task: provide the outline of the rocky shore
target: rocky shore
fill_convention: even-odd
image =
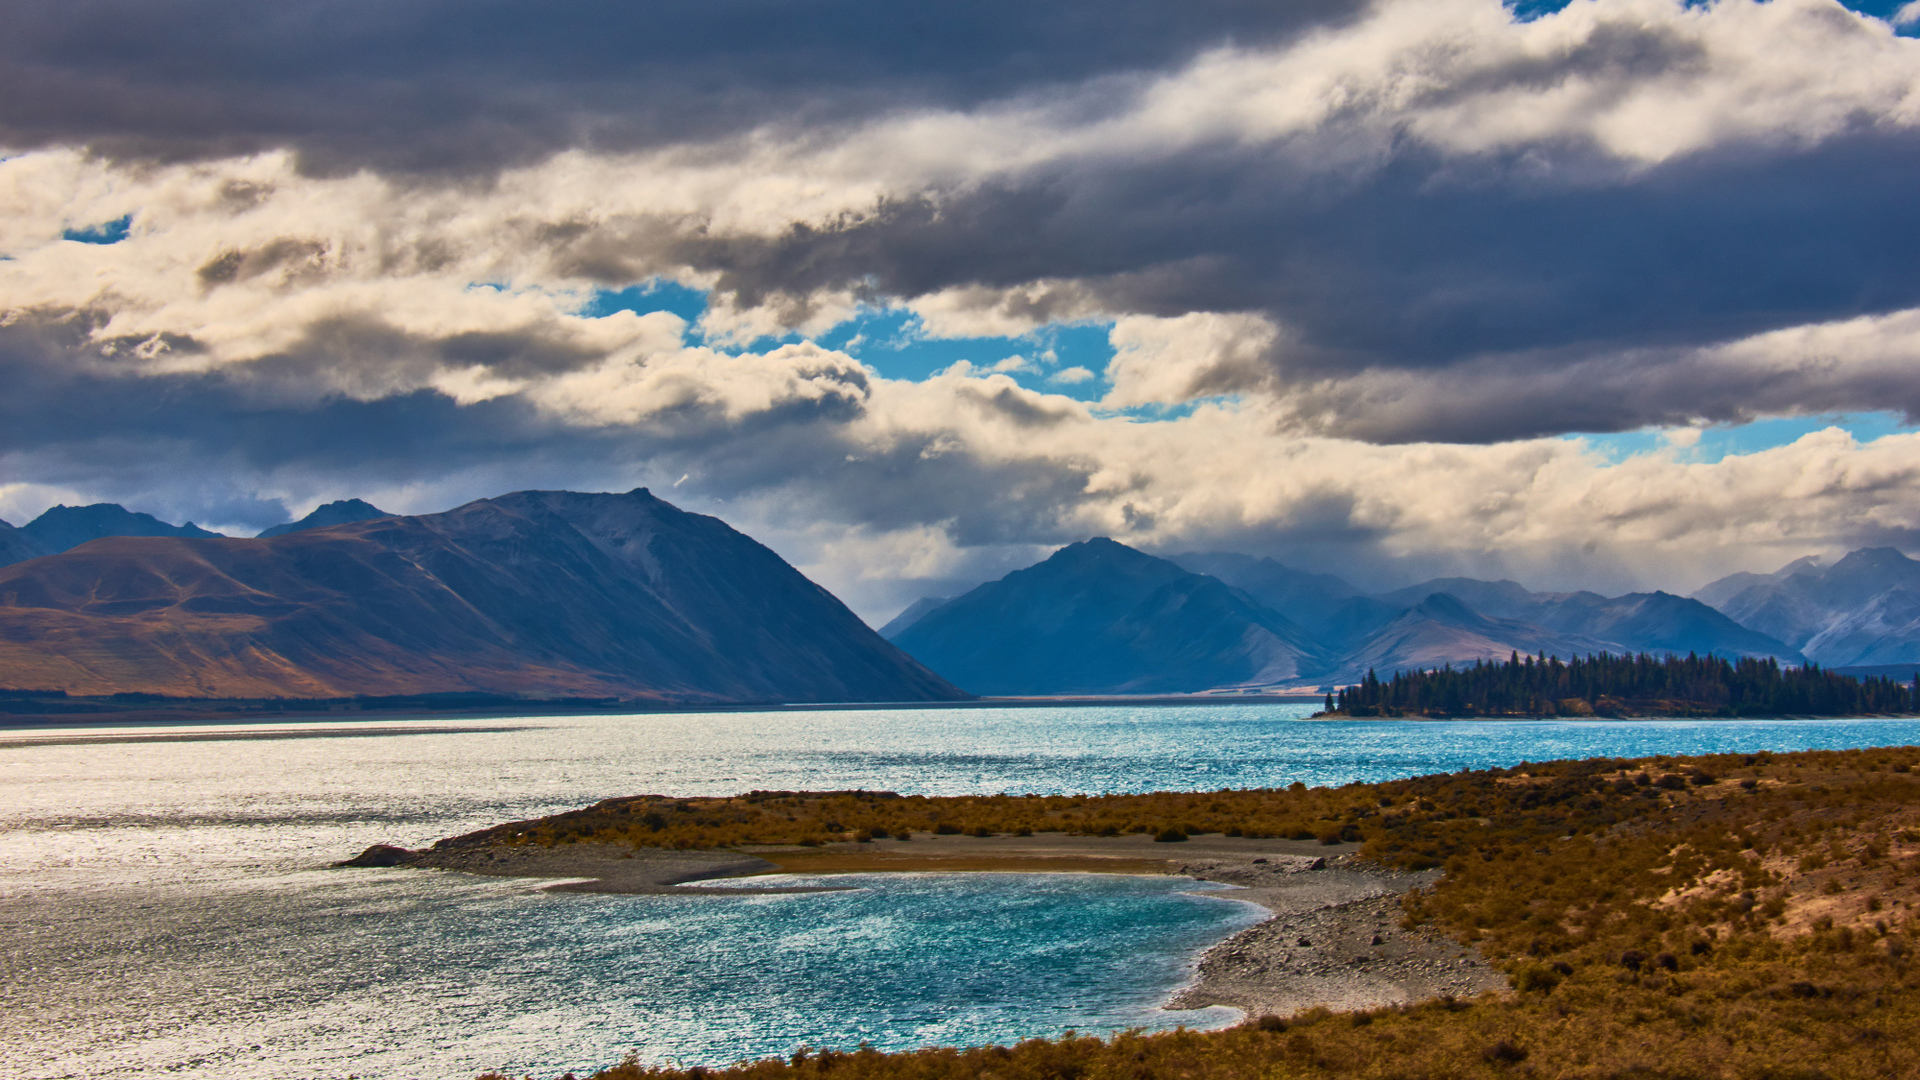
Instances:
[[[1174,995],[1168,1006],[1177,1010],[1227,1004],[1255,1017],[1267,1015],[1287,1016],[1314,1007],[1361,1010],[1450,996],[1465,998],[1506,987],[1506,977],[1486,964],[1472,948],[1435,933],[1402,929],[1400,898],[1407,890],[1429,886],[1438,879],[1438,872],[1410,873],[1358,866],[1343,859],[1322,869],[1303,871],[1281,864],[1213,863],[1185,866],[1181,871],[1197,878],[1247,886],[1231,897],[1264,905],[1275,915],[1212,948],[1199,960],[1195,981]]]

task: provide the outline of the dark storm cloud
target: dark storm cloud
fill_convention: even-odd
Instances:
[[[1139,0],[975,0],[967,3],[908,4],[853,0],[672,0],[642,4],[594,0],[287,0],[23,0],[9,5],[0,48],[0,145],[88,144],[113,154],[181,159],[293,146],[317,169],[467,170],[528,161],[568,148],[622,149],[726,134],[773,122],[830,124],[903,108],[967,106],[1047,86],[1172,66],[1208,46],[1269,42],[1357,11],[1355,0],[1202,0],[1176,5]]]
[[[1193,310],[1255,311],[1294,331],[1274,358],[1275,377],[1297,381],[1377,370],[1443,370],[1502,354],[1531,372],[1528,399],[1510,403],[1526,417],[1503,423],[1499,400],[1485,401],[1466,424],[1342,412],[1352,422],[1334,431],[1374,439],[1494,440],[1565,431],[1613,431],[1690,416],[1741,420],[1783,402],[1750,400],[1738,372],[1718,370],[1722,393],[1662,398],[1657,392],[1589,395],[1553,376],[1600,355],[1638,349],[1702,346],[1784,327],[1920,307],[1920,202],[1920,139],[1905,134],[1860,136],[1789,154],[1722,153],[1675,161],[1625,183],[1583,184],[1514,177],[1509,163],[1483,163],[1476,177],[1429,154],[1408,153],[1375,175],[1335,184],[1290,180],[1287,163],[1231,150],[1183,156],[1177,163],[1074,171],[984,189],[941,204],[902,202],[843,230],[796,229],[776,239],[681,243],[675,253],[694,265],[723,271],[720,287],[753,302],[775,290],[862,287],[875,293],[911,296],[963,285],[1012,287],[1041,278],[1077,279],[1107,309],[1172,317]],[[1877,386],[1809,408],[1912,408],[1920,390],[1889,403]]]
[[[245,491],[311,489],[352,494],[437,482],[466,472],[477,475],[461,497],[476,497],[547,481],[556,486],[616,487],[638,470],[667,471],[701,468],[704,492],[722,498],[808,473],[829,473],[847,455],[836,430],[850,415],[843,399],[786,403],[734,423],[690,407],[655,419],[650,434],[624,427],[588,428],[557,421],[514,395],[463,405],[432,389],[397,392],[364,400],[333,394],[287,394],[279,384],[296,376],[304,357],[270,358],[244,370],[186,374],[117,375],[110,364],[81,368],[71,363],[73,328],[17,325],[0,333],[0,449],[3,473],[131,504],[167,517],[263,527],[286,519],[281,502],[239,495]],[[362,335],[355,347],[393,343]]]

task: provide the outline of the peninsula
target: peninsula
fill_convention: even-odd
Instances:
[[[1276,916],[1211,950],[1175,1006],[1230,1002],[1248,1010],[1249,1023],[1221,1032],[1030,1041],[1011,1048],[805,1054],[722,1069],[730,1080],[766,1080],[834,1071],[863,1078],[1130,1075],[1505,1075],[1524,1062],[1542,1076],[1898,1076],[1920,1046],[1920,973],[1911,962],[1920,909],[1920,747],[1872,750],[1563,761],[1343,787],[1137,795],[917,797],[871,792],[759,792],[728,798],[635,797],[482,831],[379,861],[493,873],[595,877],[595,862],[764,860],[731,870],[1092,869],[1176,873],[1242,884]],[[599,1073],[603,1080],[693,1080],[696,1074],[629,1063]],[[1363,987],[1400,986],[1400,997],[1368,1002]]]

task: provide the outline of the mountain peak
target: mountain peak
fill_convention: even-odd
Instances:
[[[1048,568],[1053,571],[1093,572],[1108,570],[1132,574],[1160,570],[1166,572],[1184,572],[1176,565],[1103,536],[1065,545],[1031,569]]]
[[[331,502],[321,505],[299,520],[271,527],[259,533],[256,537],[263,539],[300,531],[392,516],[387,512],[357,498],[350,498]]]
[[[38,548],[47,553],[59,553],[95,539],[118,536],[211,538],[222,535],[199,528],[190,522],[180,526],[170,525],[146,513],[130,511],[118,504],[99,503],[77,507],[56,505],[20,529]]]
[[[1223,686],[1272,685],[1324,668],[1324,656],[1301,628],[1229,585],[1102,536],[1065,546],[1045,560],[985,584],[924,614],[897,634],[896,643],[948,679],[977,693],[1138,693],[1193,692]]]
[[[1830,568],[1829,573],[1847,568],[1874,569],[1891,569],[1905,571],[1920,569],[1920,565],[1895,548],[1888,547],[1858,549],[1851,551]]]
[[[1486,619],[1453,594],[1439,591],[1429,595],[1409,610],[1409,614],[1454,624],[1477,628],[1487,625]]]

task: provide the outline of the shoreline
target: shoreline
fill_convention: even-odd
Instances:
[[[542,888],[553,892],[646,895],[741,895],[834,891],[834,886],[703,887],[690,883],[721,878],[738,881],[764,875],[907,872],[1109,873],[1176,876],[1237,887],[1232,892],[1195,891],[1193,895],[1253,904],[1268,911],[1268,917],[1207,947],[1192,962],[1193,979],[1172,992],[1162,1008],[1173,1012],[1225,1005],[1252,1019],[1267,1015],[1286,1017],[1317,1007],[1343,1011],[1377,1008],[1445,997],[1468,998],[1505,989],[1508,981],[1468,947],[1431,931],[1406,931],[1399,926],[1399,902],[1406,892],[1434,884],[1440,872],[1393,870],[1357,863],[1357,844],[1201,835],[1182,843],[1158,843],[1145,836],[1098,837],[1062,834],[980,837],[915,833],[910,841],[837,842],[814,847],[767,845],[733,851],[646,849],[588,842],[555,846],[460,844],[414,852],[377,847],[339,865],[405,866],[497,877],[568,879]]]
[[[1325,695],[1224,695],[1199,693],[1190,695],[1019,697],[986,697],[952,701],[690,704],[641,704],[595,705],[529,700],[497,704],[435,706],[431,704],[362,707],[352,699],[284,707],[261,703],[261,699],[183,699],[171,703],[109,704],[97,709],[39,712],[0,710],[0,730],[33,731],[64,728],[211,725],[243,725],[409,719],[471,720],[587,716],[634,716],[774,712],[852,711],[1142,706],[1321,705]],[[66,700],[91,707],[107,700],[77,697]]]
[[[1197,707],[1318,706],[1320,698],[1198,696],[1177,698],[1011,698],[948,702],[766,704],[634,709],[539,707],[538,701],[511,708],[314,709],[243,713],[188,707],[81,713],[37,714],[0,711],[0,739],[10,735],[34,741],[64,733],[108,728],[114,735],[76,735],[91,741],[120,741],[170,737],[143,735],[139,729],[232,727],[237,729],[287,727],[288,731],[235,732],[227,736],[193,736],[183,732],[171,737],[273,738],[300,735],[399,734],[464,730],[400,727],[369,733],[359,725],[382,722],[433,721],[448,723],[546,719],[579,716],[638,717],[737,713],[1016,708],[1083,708],[1137,706]],[[1320,713],[1295,719],[1294,723],[1557,723],[1596,724],[1627,722],[1751,723],[1756,722],[1795,723],[1920,719],[1920,714],[1785,715],[1728,717],[1704,715],[1658,714],[1607,716],[1436,716],[1418,715],[1353,717],[1341,714]],[[474,731],[503,730],[487,726]]]

